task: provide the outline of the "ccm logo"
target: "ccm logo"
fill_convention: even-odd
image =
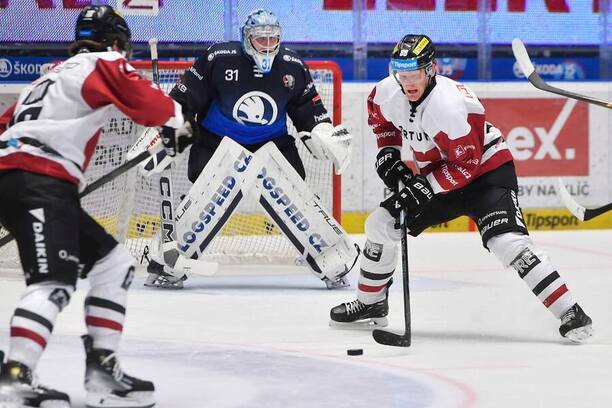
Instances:
[[[503,134],[515,160],[518,176],[575,176],[588,175],[589,169],[588,153],[589,149],[589,114],[587,105],[570,99],[488,99],[483,101],[487,112],[487,119],[499,127]]]

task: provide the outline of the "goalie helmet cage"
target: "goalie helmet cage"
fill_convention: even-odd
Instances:
[[[135,258],[142,263],[145,246],[154,251],[158,244],[156,234],[159,228],[159,174],[145,179],[135,168],[82,199],[82,205],[106,230],[126,245]],[[290,264],[297,260],[298,253],[258,205],[254,188],[244,198],[218,236],[217,235],[204,253],[202,259],[223,264],[265,264],[269,263]],[[111,118],[103,129],[98,146],[86,174],[88,182],[95,180],[126,161],[126,153],[144,129],[127,118],[118,115]],[[331,162],[315,160],[300,142],[296,141],[299,153],[304,163],[307,183],[339,222],[341,215],[341,181],[339,176],[334,175]],[[318,91],[335,125],[341,123],[341,70],[335,63],[328,61],[306,61]],[[160,85],[166,92],[170,91],[183,72],[191,67],[192,61],[159,61]],[[171,173],[176,201],[189,190],[191,184],[187,178],[187,155],[181,155]],[[0,266],[19,267],[17,252],[14,241],[0,249]],[[151,62],[144,60],[129,63],[146,76],[151,78]],[[289,132],[297,137],[295,129],[288,120]],[[6,232],[0,228],[0,237]]]

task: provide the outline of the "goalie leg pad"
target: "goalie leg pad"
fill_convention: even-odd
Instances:
[[[358,251],[341,226],[328,212],[319,199],[280,152],[274,143],[269,142],[255,153],[256,160],[261,162],[261,169],[257,177],[256,187],[260,193],[260,204],[292,243],[318,277],[336,280],[348,273],[354,264],[358,255]]]
[[[253,154],[229,138],[225,137],[188,193],[181,202],[176,210],[177,246],[182,255],[187,258],[197,259],[224,225],[244,195],[255,182],[258,171],[253,160]]]
[[[576,302],[563,280],[545,253],[537,248],[529,236],[513,232],[509,232],[492,237],[487,243],[488,248],[503,264],[507,268],[512,267],[533,293],[555,317],[559,318]]]

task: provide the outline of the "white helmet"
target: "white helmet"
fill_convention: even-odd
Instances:
[[[281,28],[277,17],[271,12],[261,9],[257,9],[250,13],[246,19],[241,31],[241,41],[244,52],[253,59],[257,67],[262,73],[266,73],[270,72],[275,57],[278,53],[280,45]]]

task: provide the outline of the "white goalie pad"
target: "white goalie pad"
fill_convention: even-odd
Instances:
[[[316,159],[333,161],[336,174],[340,175],[346,170],[350,162],[352,147],[352,136],[342,124],[334,127],[330,123],[324,122],[315,126],[311,132],[299,132],[299,137],[310,152]]]
[[[320,200],[285,158],[272,141],[255,152],[255,159],[263,164],[257,178],[256,187],[260,193],[260,203],[276,225],[285,235],[306,261],[312,270],[320,277],[325,277],[334,280],[348,272],[355,262],[358,252],[342,227],[324,207]]]
[[[188,193],[177,207],[175,212],[176,232],[176,246],[181,254],[186,258],[197,259],[224,225],[245,194],[255,182],[259,170],[254,163],[253,154],[226,136],[222,141],[194,184]]]

